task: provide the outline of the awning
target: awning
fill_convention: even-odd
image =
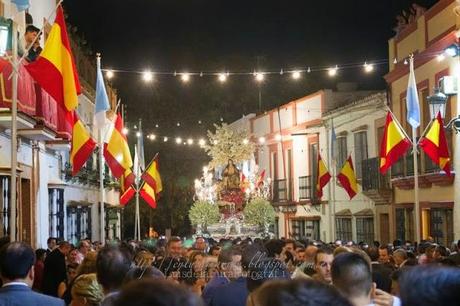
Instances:
[[[372,209],[365,209],[361,210],[355,213],[354,216],[362,216],[373,217],[374,215],[374,211],[373,213]]]
[[[340,211],[335,213],[336,218],[337,216],[342,217],[351,217],[352,215],[351,211],[349,210],[351,209],[344,209]]]

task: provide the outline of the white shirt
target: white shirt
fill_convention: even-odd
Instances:
[[[17,285],[29,287],[26,283],[22,282],[11,282],[3,284],[2,288],[3,287],[12,286]]]

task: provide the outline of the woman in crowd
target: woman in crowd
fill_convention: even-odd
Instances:
[[[102,290],[102,288],[97,281],[96,274],[92,273],[90,274],[83,274],[76,278],[73,284],[71,292],[72,298],[71,306],[100,306],[104,296]]]

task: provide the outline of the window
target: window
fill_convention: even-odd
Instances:
[[[367,159],[368,157],[367,136],[367,132],[365,131],[361,131],[363,132],[358,132],[354,134],[355,158],[355,174],[358,179],[362,177],[362,167],[363,161]]]
[[[362,241],[367,243],[370,244],[374,241],[374,226],[373,217],[358,217],[357,216],[356,221],[357,241],[358,243]]]
[[[296,240],[301,239],[320,240],[319,220],[291,220],[291,238],[298,239]]]
[[[64,239],[64,190],[56,188],[49,188],[49,237],[54,237],[60,239]]]
[[[434,208],[430,210],[430,229],[431,235],[436,243],[441,244],[447,246],[451,245],[454,237],[453,232],[453,210],[448,208]]]
[[[337,137],[336,142],[337,150],[334,151],[337,152],[337,172],[335,173],[339,173],[348,156],[347,143],[347,139],[344,135],[343,137]]]
[[[336,238],[341,240],[345,242],[354,240],[352,238],[352,226],[351,217],[337,217],[336,220]]]
[[[10,183],[10,176],[0,176],[0,190],[1,194],[0,201],[0,237],[7,236],[9,235],[10,228],[9,227],[10,199],[10,191],[9,187]]]
[[[77,206],[75,207],[67,207],[67,232],[68,240],[73,243],[76,243],[82,239],[91,238],[91,206]]]
[[[413,241],[414,218],[413,213],[413,209],[411,208],[396,208],[395,212],[396,214],[396,238],[401,240],[402,241],[408,240]]]

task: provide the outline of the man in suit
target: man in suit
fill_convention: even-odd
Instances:
[[[371,260],[372,281],[376,283],[377,288],[389,293],[391,292],[391,280],[390,276],[392,271],[388,266],[379,262],[379,250],[375,247],[371,247],[366,250],[366,252],[369,256]]]
[[[457,247],[459,251],[454,254],[450,255],[448,258],[455,262],[456,265],[459,266],[460,266],[460,240],[458,240],[457,243]]]
[[[61,241],[58,248],[54,249],[46,258],[44,264],[44,268],[42,286],[42,292],[45,294],[57,297],[58,295],[58,288],[59,284],[67,279],[66,262],[66,256],[69,252],[71,248],[69,242],[65,241]]]
[[[35,254],[31,247],[24,243],[20,242],[11,242],[0,249],[0,274],[4,285],[0,289],[0,306],[26,306],[30,305],[39,306],[64,306],[65,304],[63,300],[37,293],[31,290],[34,278],[34,268]]]

